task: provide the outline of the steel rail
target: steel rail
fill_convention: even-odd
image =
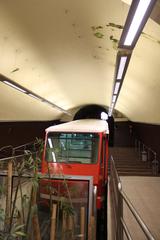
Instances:
[[[135,219],[148,240],[155,240],[151,232],[140,216],[139,214],[126,195],[122,189],[122,185],[118,174],[116,168],[115,163],[113,157],[111,157],[111,177],[110,181],[112,186],[114,189],[112,189],[112,194],[113,192],[115,196],[113,198],[115,199],[116,194],[118,197],[119,195],[118,202],[115,204],[114,202],[114,209],[116,204],[117,206],[117,213],[115,213],[115,218],[116,216],[115,222],[119,224],[117,225],[116,223],[116,240],[123,240],[123,232],[125,232],[126,236],[128,239],[129,240],[133,240],[133,239],[130,234],[129,230],[124,220],[123,215],[123,201],[125,202],[129,209]],[[115,185],[112,183],[116,183]]]
[[[120,192],[125,202],[135,218],[137,222],[143,231],[145,235],[147,238],[147,239],[151,240],[155,240],[155,239],[151,233],[151,232],[140,216],[137,211],[132,204],[124,192],[121,190]]]
[[[133,240],[133,238],[132,238],[128,228],[123,218],[121,218],[121,222],[126,236],[128,240]]]

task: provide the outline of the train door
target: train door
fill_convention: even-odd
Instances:
[[[107,181],[108,173],[108,145],[107,138],[106,134],[103,134],[102,138],[101,151],[101,174],[103,177],[103,185],[106,185]]]
[[[101,147],[100,166],[100,180],[101,184],[99,191],[101,190],[101,198],[102,202],[101,207],[97,212],[97,234],[96,239],[99,240],[106,240],[107,238],[107,183],[106,179],[107,173],[107,151],[108,153],[107,146],[107,139],[106,134],[102,134],[101,137]]]
[[[104,165],[104,204],[103,208],[104,214],[103,213],[104,219],[103,218],[104,223],[103,221],[104,227],[104,239],[107,239],[107,204],[108,200],[107,202],[108,192],[108,139],[106,134],[104,134],[103,137],[103,149]]]

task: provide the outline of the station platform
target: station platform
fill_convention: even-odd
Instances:
[[[149,229],[156,240],[160,240],[160,177],[150,177],[130,176],[122,176],[124,177],[120,177],[122,184],[123,191],[124,191],[139,214]],[[133,239],[140,240],[146,239],[139,226],[133,218],[126,205],[124,203],[124,217]],[[108,240],[110,240],[114,239],[114,227],[112,224],[112,215],[110,195],[110,190],[108,193]]]

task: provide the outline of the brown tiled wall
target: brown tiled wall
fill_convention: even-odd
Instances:
[[[137,138],[144,142],[147,146],[151,147],[154,151],[156,151],[159,156],[160,156],[160,125],[153,125],[151,124],[137,123],[136,122],[131,124],[133,124],[133,132]]]
[[[0,125],[0,147],[8,145],[18,146],[19,145],[35,140],[36,137],[45,139],[44,138],[45,134],[45,129],[50,126],[58,123],[58,121],[51,121],[47,122],[1,122]]]

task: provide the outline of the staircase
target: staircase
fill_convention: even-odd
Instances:
[[[117,147],[113,147],[115,148],[109,148],[109,160],[112,155],[115,162],[116,168],[118,172],[119,176],[151,176],[153,175],[152,170],[149,163],[146,161],[147,162],[143,162],[133,148]]]

